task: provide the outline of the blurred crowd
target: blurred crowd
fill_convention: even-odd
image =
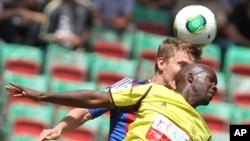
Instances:
[[[208,1],[204,0],[192,0],[188,1],[184,0],[106,0],[36,0],[2,0],[0,3],[0,37],[3,41],[13,43],[26,44],[38,47],[43,47],[50,43],[57,43],[66,48],[69,48],[73,50],[82,50],[91,51],[91,36],[95,36],[94,32],[97,26],[103,28],[115,31],[119,35],[128,30],[134,30],[137,28],[150,32],[150,27],[143,27],[135,20],[134,5],[137,4],[143,5],[150,9],[161,9],[166,12],[170,13],[169,21],[162,25],[167,27],[165,32],[160,28],[157,29],[160,31],[154,31],[154,33],[164,34],[167,36],[173,36],[172,28],[173,18],[176,13],[183,7],[190,4],[201,4],[206,6],[212,10],[216,17],[218,25],[218,33],[214,42],[218,43],[223,53],[224,53],[231,42],[237,43],[246,46],[250,46],[250,30],[248,27],[250,20],[249,0],[212,0]],[[135,16],[139,17],[144,17],[143,13]]]

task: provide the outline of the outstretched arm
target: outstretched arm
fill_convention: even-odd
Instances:
[[[71,131],[77,128],[82,124],[92,118],[91,114],[89,113],[88,109],[80,108],[74,108],[68,113],[66,117],[65,117],[53,128],[49,129],[45,129],[41,132],[39,137],[39,141],[50,140],[55,140],[59,138],[63,133]]]
[[[16,84],[12,82],[10,82],[10,86],[5,86],[6,91],[13,95],[13,96],[20,97],[24,97],[37,101],[41,101],[53,103],[68,106],[70,106],[82,108],[100,108],[98,107],[109,108],[111,109],[115,107],[114,106],[110,100],[108,92],[102,92],[90,90],[82,90],[63,92],[59,92],[55,93],[49,92],[41,92]]]

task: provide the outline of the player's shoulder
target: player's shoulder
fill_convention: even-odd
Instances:
[[[150,83],[151,87],[152,87],[152,91],[157,91],[166,92],[177,93],[175,91],[163,85],[162,85],[155,83]]]
[[[131,83],[135,80],[134,79],[129,77],[126,77],[113,84],[108,87],[110,88],[117,87],[129,84],[133,84]]]
[[[109,88],[122,86],[125,85],[129,85],[127,84],[132,85],[137,85],[146,84],[150,82],[150,80],[140,80],[128,77],[126,77],[117,82],[109,86]]]
[[[112,91],[115,91],[124,90],[128,88],[141,85],[146,84],[150,82],[149,80],[138,80],[133,78],[127,77],[125,78],[124,78],[121,80],[109,86],[107,89],[112,89]]]

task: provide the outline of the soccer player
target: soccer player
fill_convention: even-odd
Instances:
[[[169,38],[163,41],[158,50],[156,63],[155,68],[156,73],[154,77],[149,81],[152,81],[166,86],[170,88],[174,89],[175,87],[173,83],[173,77],[181,68],[187,64],[192,63],[199,59],[201,55],[201,48],[197,45],[189,43],[179,40],[175,38]],[[97,117],[102,114],[109,110],[107,109],[81,109],[77,108],[72,110],[64,120],[58,124],[55,128],[45,130],[41,133],[40,138],[41,140],[45,139],[57,139],[62,133],[73,130],[79,126],[85,121],[89,119]],[[110,129],[109,141],[116,140],[122,140],[125,136],[127,129],[128,125],[134,120],[135,116],[135,111],[123,111],[111,110]],[[138,82],[131,79],[126,78],[126,79],[119,82],[113,86],[122,87],[130,83],[136,84],[140,84],[139,80]],[[72,118],[66,118],[70,116],[77,120],[72,120]],[[147,81],[142,82],[146,83]]]
[[[158,84],[163,85],[171,89],[175,89],[174,77],[179,70],[186,65],[193,63],[197,60],[201,58],[201,46],[187,42],[174,38],[168,38],[163,41],[160,45],[158,49],[157,54],[155,65],[155,73],[154,77],[149,80],[146,80],[142,82],[134,80],[130,78],[126,78],[123,80],[111,86],[111,87],[115,87],[118,89],[126,86],[131,84],[135,85],[147,83],[150,81]],[[73,130],[79,126],[84,122],[90,119],[95,118],[110,110],[105,108],[88,109],[76,108],[69,112],[69,113],[58,125],[51,129],[46,129],[41,133],[40,137],[40,141],[47,139],[55,139],[59,138],[62,133]],[[126,134],[127,130],[129,124],[134,121],[135,117],[135,111],[133,110],[129,111],[111,110],[110,124],[110,130],[109,141],[118,141],[123,140]],[[72,120],[72,118],[66,118],[68,117],[72,117],[76,120]]]
[[[155,65],[155,76],[149,80],[139,81],[135,80],[131,78],[126,78],[122,80],[111,86],[118,88],[123,87],[129,84],[137,85],[147,83],[151,81],[165,86],[171,89],[175,89],[175,85],[173,82],[174,75],[184,66],[188,64],[193,63],[197,60],[201,58],[201,47],[198,45],[190,43],[174,38],[168,38],[161,43],[158,49]],[[71,131],[79,126],[86,121],[90,119],[95,118],[110,110],[105,108],[87,109],[80,108],[76,108],[71,110],[65,118],[52,129],[46,129],[41,132],[40,137],[40,141],[47,139],[56,139],[60,137],[60,135],[66,132]],[[135,111],[125,111],[111,110],[110,115],[111,115],[110,120],[110,126],[109,141],[118,141],[123,140],[126,134],[128,126],[135,118]]]
[[[138,140],[146,141],[147,140],[169,140],[178,141],[182,140],[203,141],[207,141],[211,139],[211,133],[204,120],[195,109],[197,106],[209,104],[217,90],[217,79],[216,74],[209,66],[202,64],[188,64],[175,75],[174,79],[176,86],[175,91],[154,82],[135,86],[131,85],[118,90],[115,88],[111,88],[104,92],[86,90],[82,90],[56,93],[47,93],[41,92],[12,83],[11,86],[7,86],[4,88],[14,96],[25,97],[38,101],[50,102],[70,106],[89,108],[96,108],[101,107],[110,109],[125,110],[137,110],[135,122],[130,123],[128,131],[124,139],[125,141]]]

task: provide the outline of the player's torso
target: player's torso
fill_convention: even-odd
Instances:
[[[198,140],[196,141],[204,140],[208,140],[210,133],[206,125],[203,120],[197,112],[186,102],[182,96],[168,89],[162,89],[158,87],[152,87],[149,94],[141,101],[141,104],[136,116],[136,122],[130,124],[129,130],[131,129],[128,134],[126,140],[132,140],[135,138],[139,138],[143,140],[166,141],[172,140],[173,141],[179,141]]]
[[[129,124],[135,120],[136,112],[138,111],[132,110],[134,111],[129,110],[125,111],[126,110],[112,110],[110,114],[110,130],[109,141],[119,141],[124,139],[128,130]],[[123,89],[132,85],[134,86],[139,85],[145,84],[150,82],[150,80],[142,80],[144,81],[135,80],[131,78],[124,78],[124,79],[110,86],[109,88],[115,89],[118,91],[121,89]]]
[[[124,139],[126,134],[128,130],[129,124],[135,120],[135,117],[136,111],[124,111],[112,110],[110,116],[110,137],[109,141],[115,141],[122,140]]]

